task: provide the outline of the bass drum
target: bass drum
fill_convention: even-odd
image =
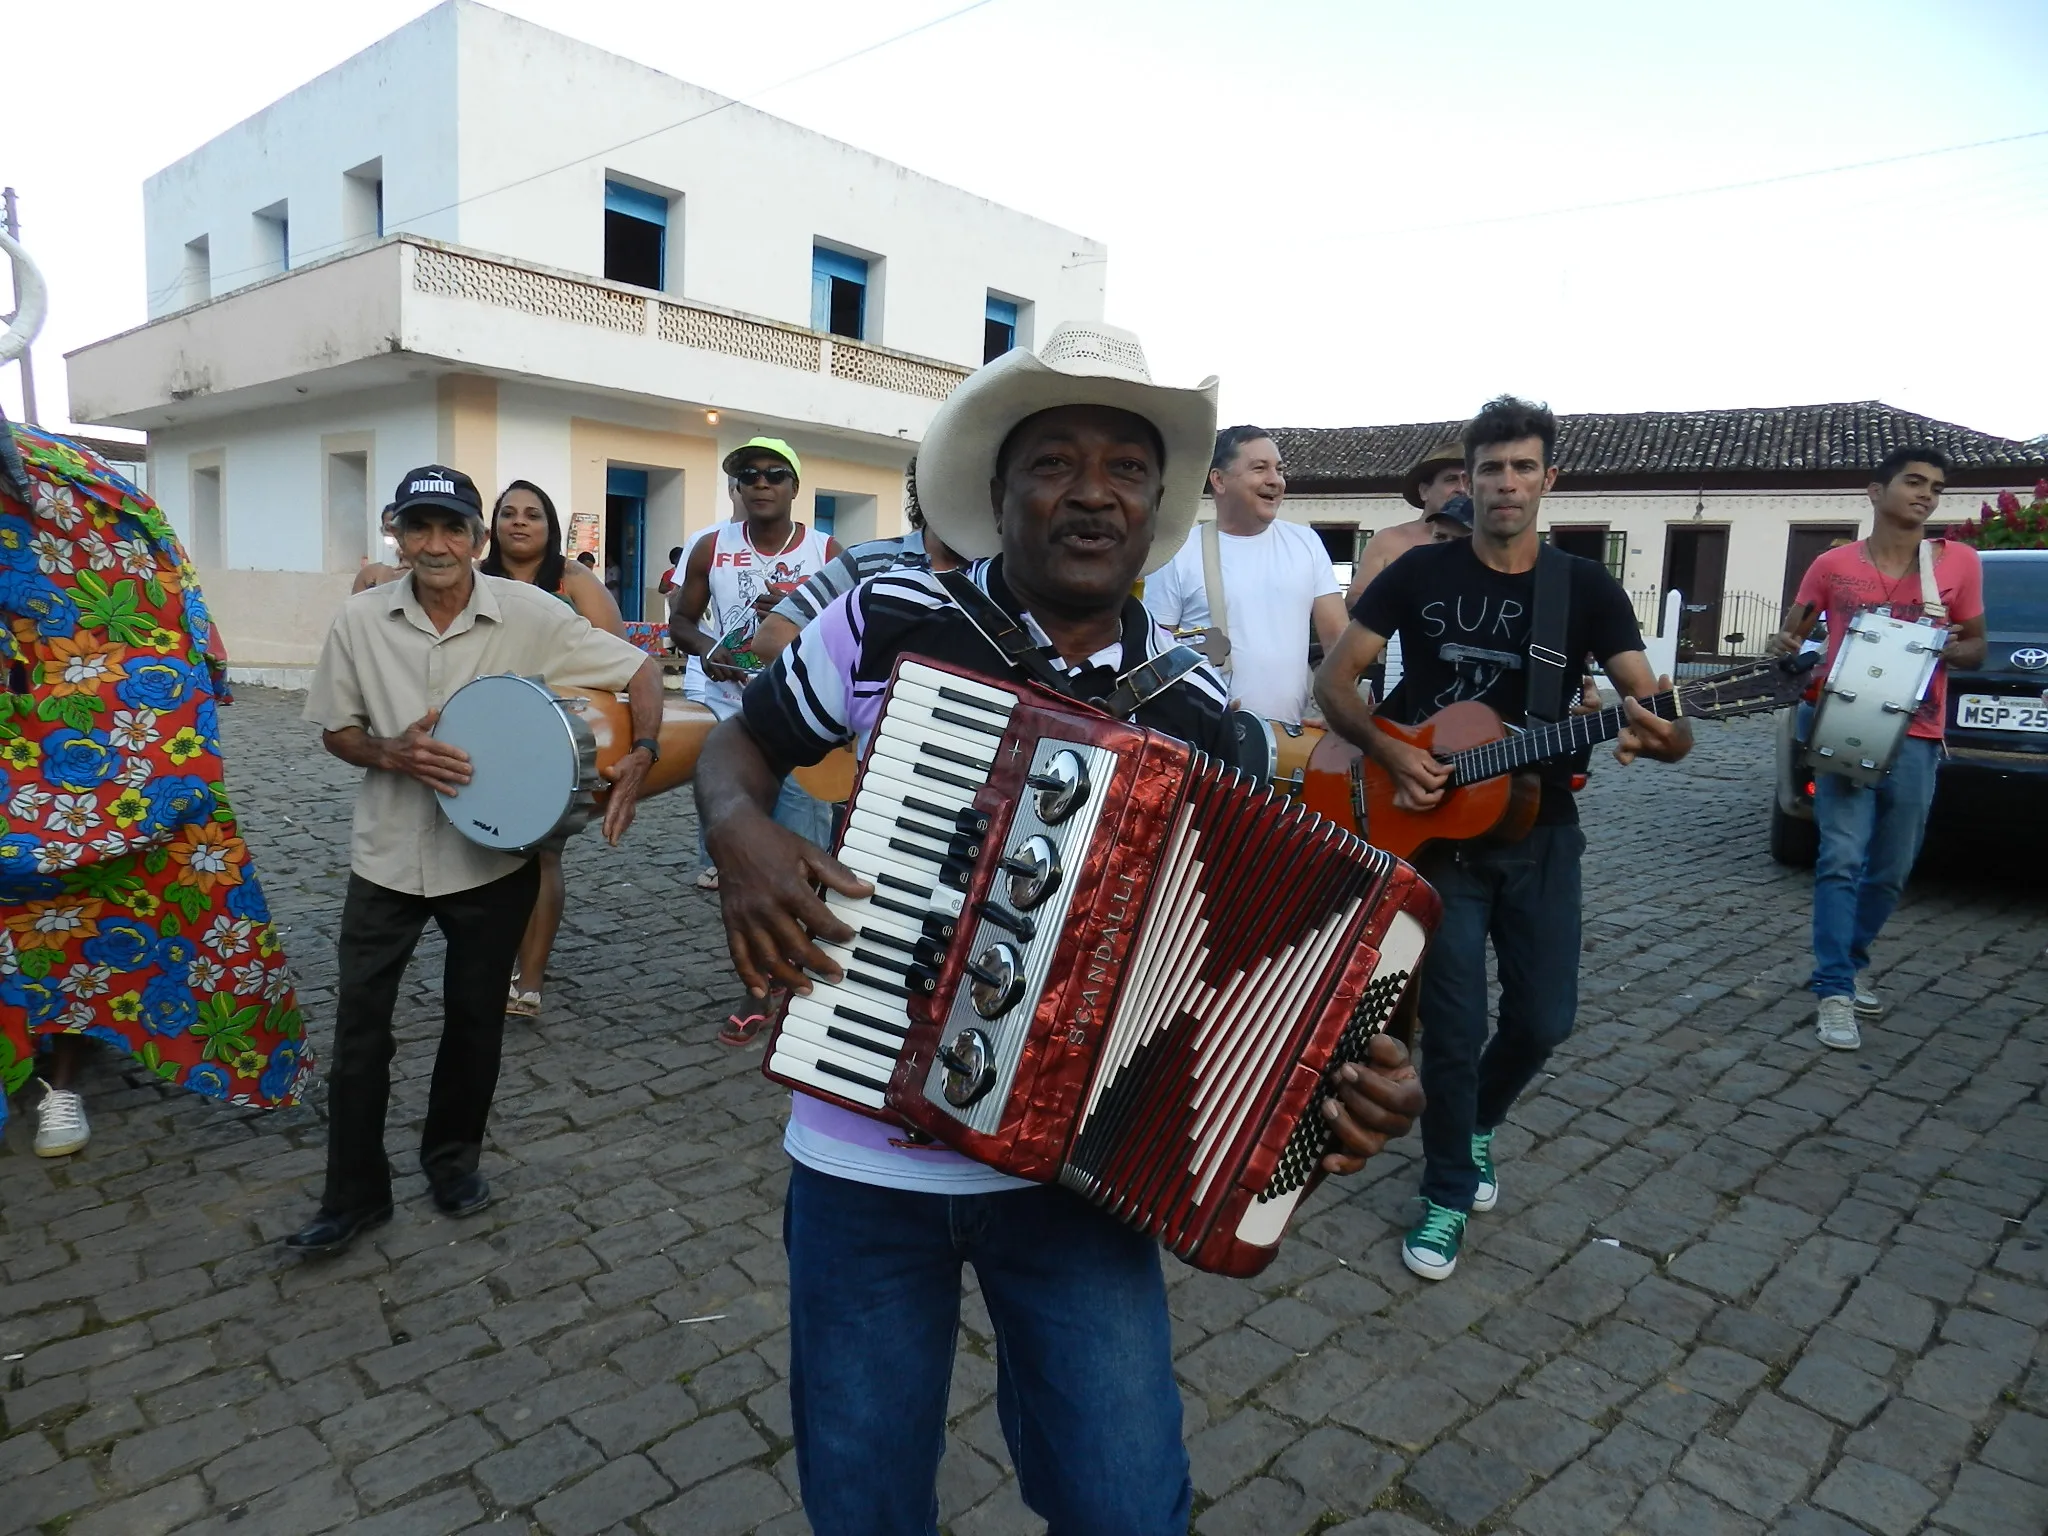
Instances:
[[[1879,784],[1889,772],[1929,686],[1948,631],[1926,622],[1911,622],[1874,613],[1858,613],[1851,620],[1826,681],[1808,735],[1805,763],[1815,771],[1837,774],[1865,786]]]
[[[629,705],[608,691],[573,689],[557,694],[538,679],[500,674],[477,678],[456,691],[443,708],[433,735],[463,749],[471,758],[472,780],[453,796],[441,796],[441,808],[458,831],[480,845],[502,851],[524,852],[559,844],[600,814],[610,787],[603,774],[630,750],[632,737]],[[658,736],[661,755],[643,783],[640,798],[654,796],[689,780],[716,719],[703,705],[667,696]]]

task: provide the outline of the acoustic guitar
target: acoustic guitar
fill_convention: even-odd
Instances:
[[[1509,843],[1526,835],[1534,823],[1542,792],[1534,767],[1616,738],[1628,722],[1621,705],[1527,728],[1510,726],[1486,704],[1469,701],[1453,704],[1417,725],[1402,725],[1375,717],[1373,724],[1384,733],[1427,751],[1453,771],[1442,800],[1431,811],[1409,811],[1394,804],[1394,783],[1387,771],[1333,731],[1316,744],[1306,770],[1302,798],[1309,808],[1356,830],[1374,846],[1408,860],[1431,843],[1488,840]],[[1687,717],[1719,719],[1772,711],[1795,702],[1807,685],[1815,654],[1758,660],[1685,684],[1641,702],[1665,720]]]

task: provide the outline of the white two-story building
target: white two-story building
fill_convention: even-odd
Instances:
[[[144,187],[150,320],[143,325],[68,356],[73,419],[148,431],[149,489],[184,536],[237,664],[264,667],[307,665],[360,564],[380,551],[377,515],[407,468],[436,461],[464,469],[487,493],[520,477],[550,490],[575,546],[613,568],[626,617],[660,617],[653,590],[672,546],[728,513],[720,458],[757,432],[786,437],[805,460],[799,515],[852,541],[901,529],[904,469],[936,406],[973,366],[1062,322],[1102,318],[1106,249],[1086,239],[619,57],[466,0],[450,0],[151,177]]]

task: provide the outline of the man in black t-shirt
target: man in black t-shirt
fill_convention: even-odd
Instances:
[[[1415,861],[1443,899],[1443,917],[1420,982],[1426,1211],[1403,1245],[1403,1263],[1424,1278],[1446,1279],[1455,1269],[1468,1212],[1492,1210],[1499,1196],[1491,1146],[1496,1127],[1574,1023],[1580,934],[1580,859],[1585,846],[1566,768],[1553,764],[1545,772],[1536,826],[1518,842],[1433,843]],[[1390,718],[1415,724],[1458,702],[1481,701],[1514,725],[1525,720],[1541,500],[1554,482],[1555,418],[1547,408],[1505,396],[1490,402],[1465,430],[1465,460],[1471,471],[1475,518],[1472,540],[1420,547],[1400,557],[1371,582],[1352,610],[1352,622],[1318,674],[1317,695],[1331,727],[1359,746],[1394,779],[1396,806],[1419,813],[1441,804],[1451,774],[1434,756],[1376,729],[1357,684],[1394,634],[1401,638],[1406,672]],[[1597,658],[1628,702],[1615,757],[1677,761],[1691,748],[1689,724],[1663,721],[1634,702],[1670,684],[1652,676],[1631,606],[1616,580],[1595,562],[1558,554],[1570,564],[1564,652],[1572,680],[1587,655]],[[1486,947],[1491,937],[1503,987],[1497,1028],[1488,1039]]]

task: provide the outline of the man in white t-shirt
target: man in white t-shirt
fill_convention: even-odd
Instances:
[[[1279,450],[1266,430],[1243,424],[1219,431],[1208,477],[1216,512],[1214,531],[1198,526],[1169,564],[1145,579],[1144,602],[1159,623],[1178,633],[1222,630],[1228,644],[1207,647],[1239,707],[1276,722],[1299,723],[1310,710],[1311,686],[1308,657],[1311,634],[1327,648],[1344,630],[1347,620],[1329,553],[1313,530],[1277,518],[1287,485]],[[1223,615],[1212,614],[1211,582],[1221,586]]]

